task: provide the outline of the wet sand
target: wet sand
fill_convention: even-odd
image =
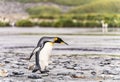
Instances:
[[[41,74],[39,71],[35,73],[33,73],[31,72],[33,71],[28,69],[30,65],[34,63],[34,57],[31,61],[20,59],[23,58],[29,57],[25,54],[23,54],[19,53],[15,54],[11,52],[12,53],[8,52],[10,53],[5,53],[0,55],[0,61],[1,59],[0,65],[1,63],[0,70],[6,70],[8,74],[6,77],[0,77],[0,82],[81,82],[79,81],[86,82],[119,82],[120,78],[120,58],[118,57],[104,56],[91,56],[85,55],[87,56],[73,55],[65,55],[59,56],[61,55],[55,55],[50,58],[51,63],[50,63],[48,67],[49,71],[48,73]]]

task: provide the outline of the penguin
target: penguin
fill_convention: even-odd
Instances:
[[[49,72],[46,68],[48,67],[49,62],[49,58],[51,54],[52,50],[53,47],[55,43],[57,43],[69,45],[60,38],[58,37],[42,37],[38,42],[36,47],[35,48],[32,52],[29,58],[29,61],[31,59],[34,54],[35,54],[35,66],[32,72],[34,73],[35,72],[40,71],[40,73],[44,73]]]

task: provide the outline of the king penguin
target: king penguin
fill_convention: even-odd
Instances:
[[[58,37],[42,37],[38,42],[37,46],[35,48],[32,52],[29,58],[29,61],[31,59],[34,54],[35,54],[35,66],[32,72],[35,72],[40,71],[40,73],[50,72],[46,69],[48,66],[49,62],[49,58],[51,54],[52,50],[53,47],[55,43],[57,43],[69,45],[60,38]]]

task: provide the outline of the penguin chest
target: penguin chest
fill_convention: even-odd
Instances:
[[[39,55],[40,59],[39,57],[40,61],[48,61],[49,57],[51,54],[53,46],[53,43],[49,42],[48,42],[46,43],[45,43],[43,48],[41,50]]]

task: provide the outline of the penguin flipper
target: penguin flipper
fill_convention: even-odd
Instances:
[[[35,53],[40,50],[40,47],[36,47],[32,52],[29,58],[29,61]]]
[[[31,53],[30,57],[27,59],[30,60],[31,59],[34,54],[35,53]]]

